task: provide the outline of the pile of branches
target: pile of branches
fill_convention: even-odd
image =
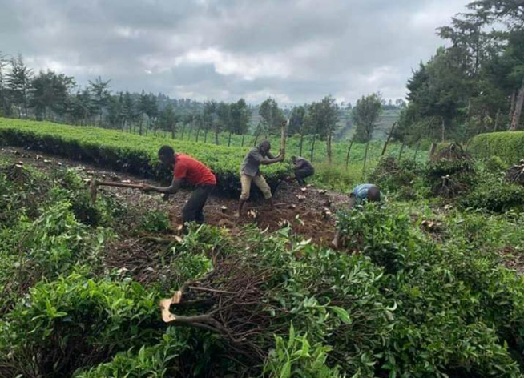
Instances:
[[[431,161],[442,160],[450,160],[454,161],[459,160],[470,160],[471,158],[470,154],[463,150],[463,147],[459,144],[451,143],[448,147],[441,149],[436,153],[431,156]]]
[[[140,238],[133,238],[117,241],[106,246],[104,257],[104,266],[109,269],[117,269],[123,274],[129,274],[134,280],[143,284],[148,284],[158,282],[161,274],[166,275],[169,271],[165,264],[171,248],[177,241],[173,239],[153,237],[144,237]]]
[[[450,199],[455,197],[462,192],[466,190],[469,186],[468,184],[458,179],[457,175],[452,177],[450,175],[446,175],[441,177],[441,183],[434,185],[433,189],[433,193],[440,196],[444,198]]]
[[[524,160],[520,160],[520,164],[510,167],[507,171],[505,177],[506,180],[513,183],[519,184],[523,186],[524,184]]]
[[[436,195],[446,198],[452,198],[468,189],[473,184],[474,170],[474,166],[470,155],[464,151],[461,145],[452,143],[449,146],[439,151],[433,155],[427,169],[427,176],[432,186],[432,192]]]
[[[396,158],[392,156],[387,156],[389,157],[382,158],[378,163],[372,174],[371,179],[375,182],[380,181],[393,175],[397,176],[405,171],[404,167],[402,167]]]
[[[371,182],[379,186],[383,190],[393,191],[398,192],[398,195],[403,198],[410,199],[414,197],[413,181],[419,176],[419,169],[417,163],[407,159],[399,161],[395,158],[390,156],[380,160],[370,178]]]
[[[255,261],[251,262],[247,259],[241,262],[234,258],[227,258],[216,263],[214,270],[200,279],[186,282],[172,298],[161,301],[161,306],[163,313],[163,320],[170,325],[195,327],[220,334],[227,343],[232,354],[232,358],[239,360],[242,356],[248,365],[262,363],[267,355],[268,351],[274,344],[274,334],[286,334],[288,323],[279,321],[274,314],[279,310],[266,300],[268,294],[265,285],[272,273],[271,269],[258,266]],[[192,315],[178,315],[188,313]]]

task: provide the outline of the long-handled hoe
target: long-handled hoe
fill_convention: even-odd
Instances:
[[[93,178],[89,180],[90,182],[90,190],[91,200],[94,204],[95,203],[97,195],[97,188],[98,186],[121,187],[133,188],[137,189],[141,189],[143,188],[143,184],[126,183],[122,182],[103,181],[99,181],[94,178]]]

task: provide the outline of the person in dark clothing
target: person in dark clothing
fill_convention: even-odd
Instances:
[[[155,191],[167,195],[177,193],[183,180],[195,186],[195,189],[183,208],[182,215],[184,225],[190,222],[194,222],[200,224],[204,223],[204,214],[203,209],[210,194],[216,185],[216,177],[209,168],[199,161],[187,155],[175,153],[174,149],[169,146],[163,146],[159,149],[158,156],[162,164],[173,170],[173,178],[170,187],[157,187],[145,184],[142,191],[149,192]]]
[[[311,163],[307,159],[300,157],[292,156],[291,159],[293,167],[295,178],[300,185],[305,185],[304,179],[313,175],[314,173],[314,169]]]
[[[269,152],[271,147],[270,143],[265,140],[258,145],[260,146],[252,148],[247,154],[241,166],[240,174],[241,188],[241,192],[238,211],[236,216],[240,217],[245,203],[249,198],[251,183],[254,182],[258,188],[263,192],[264,198],[270,202],[270,206],[273,206],[271,190],[266,181],[260,172],[260,165],[267,165],[281,162],[285,159],[282,153],[277,157],[275,157]]]

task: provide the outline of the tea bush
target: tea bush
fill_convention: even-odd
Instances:
[[[131,349],[125,352],[117,353],[110,362],[101,364],[87,371],[78,371],[72,376],[76,378],[95,378],[118,377],[148,378],[155,377],[172,377],[181,375],[178,366],[179,364],[177,360],[181,355],[189,349],[190,345],[188,338],[190,334],[188,330],[172,328],[167,329],[160,342],[152,346],[143,346],[139,350]]]
[[[410,219],[407,214],[400,213],[395,214],[380,205],[366,202],[364,206],[357,206],[350,210],[339,212],[336,226],[342,239],[342,243],[352,251],[361,253],[370,258],[372,262],[382,267],[389,273],[394,273],[403,268],[408,256],[416,245],[417,238],[410,226]]]
[[[39,209],[48,199],[48,192],[50,188],[50,183],[41,173],[33,169],[26,167],[18,167],[12,164],[2,163],[0,166],[0,225],[6,227],[11,226],[23,214],[33,219],[40,214]]]
[[[367,204],[363,207],[338,214],[338,229],[346,238],[346,244],[349,251],[367,256],[376,264],[383,267],[388,274],[383,282],[384,301],[396,303],[392,330],[386,339],[386,347],[375,360],[376,372],[385,371],[391,375],[411,377],[441,376],[445,374],[459,376],[472,375],[521,377],[518,361],[522,360],[523,340],[523,278],[502,267],[495,249],[480,253],[475,244],[468,246],[472,228],[465,229],[458,227],[447,230],[448,243],[437,245],[417,227],[420,218],[409,213],[409,208],[405,205],[379,206],[375,204]],[[493,246],[497,246],[495,234]],[[478,243],[482,246],[482,235]]]
[[[95,271],[100,265],[99,255],[104,243],[112,237],[112,233],[105,229],[99,229],[93,230],[76,220],[71,208],[71,204],[66,201],[60,201],[49,207],[33,222],[23,215],[13,227],[0,230],[0,254],[2,258],[9,262],[0,273],[0,286],[3,290],[2,305],[3,309],[9,308],[19,295],[25,293],[33,284],[42,279],[53,280],[61,274],[70,274],[77,265],[86,265]]]
[[[375,352],[381,349],[388,334],[392,315],[390,306],[381,293],[381,288],[384,283],[379,269],[360,256],[351,256],[315,246],[307,242],[293,241],[291,247],[286,247],[290,241],[287,229],[283,229],[279,233],[271,235],[253,234],[250,243],[258,253],[256,257],[248,254],[245,258],[250,259],[257,258],[262,266],[272,267],[265,285],[266,300],[273,305],[275,314],[274,324],[279,324],[276,334],[283,337],[287,334],[290,322],[298,334],[308,334],[308,342],[312,345],[318,345],[318,353],[323,349],[322,345],[330,345],[333,349],[329,352],[325,350],[328,356],[327,363],[329,367],[340,366],[346,372],[355,372],[360,371],[364,374],[371,374],[373,370],[371,361]]]
[[[62,169],[53,171],[50,176],[55,184],[51,193],[51,201],[56,201],[66,199],[71,203],[71,208],[75,215],[76,219],[85,224],[93,227],[110,225],[113,221],[121,206],[117,204],[108,196],[98,195],[96,201],[92,203],[91,196],[89,187],[75,169]]]
[[[489,211],[501,213],[511,210],[523,211],[523,206],[524,190],[523,186],[505,182],[501,180],[493,180],[483,183],[482,183],[460,199],[460,203],[464,208],[485,209]]]
[[[501,172],[505,171],[508,167],[508,165],[504,163],[504,161],[498,156],[493,155],[487,159],[486,158],[485,164],[487,169],[492,172]]]
[[[170,221],[167,214],[165,212],[157,211],[151,211],[144,213],[141,217],[139,226],[140,230],[149,233],[163,233],[167,232],[170,228]]]
[[[108,280],[94,280],[78,274],[74,274],[49,283],[39,282],[0,322],[0,370],[2,376],[48,376],[59,377],[70,376],[77,368],[89,366],[106,360],[116,352],[126,350],[132,347],[138,349],[145,345],[154,344],[163,331],[158,324],[158,309],[156,299],[153,294],[145,291],[139,284],[131,282],[112,282]]]
[[[382,192],[392,193],[396,198],[406,200],[412,200],[426,198],[430,195],[430,191],[424,177],[424,165],[411,159],[403,159],[400,161],[393,157],[387,157],[380,160],[370,177],[368,181],[377,185]]]
[[[276,347],[270,352],[268,360],[265,362],[264,373],[271,377],[289,378],[293,377],[328,378],[339,378],[341,376],[337,368],[331,368],[326,365],[327,355],[333,348],[317,343],[311,344],[307,334],[301,335],[296,335],[293,326],[291,326],[288,338],[286,341],[280,336],[276,336]]]
[[[524,131],[504,131],[502,132],[498,132],[479,134],[472,138],[469,144],[469,149],[477,158],[489,158],[493,156],[499,156],[507,165],[516,164],[523,158],[524,152]]]
[[[43,122],[37,122],[24,120],[0,119],[0,140],[5,144],[16,146],[21,146],[53,154],[59,154],[65,157],[97,164],[109,169],[123,171],[160,181],[169,181],[171,173],[160,165],[157,155],[159,147],[166,144],[173,146],[177,152],[189,154],[198,159],[210,167],[217,176],[217,185],[218,191],[225,195],[236,197],[240,194],[240,165],[249,148],[229,147],[149,136],[142,136],[122,133],[117,131],[93,127],[79,127]],[[280,180],[287,174],[286,167],[280,164],[275,164],[264,168],[265,176],[271,188],[275,189]]]

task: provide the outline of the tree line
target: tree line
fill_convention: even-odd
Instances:
[[[162,94],[119,92],[113,93],[110,88],[110,81],[99,77],[89,82],[85,88],[78,88],[74,78],[51,70],[34,73],[32,69],[26,66],[21,55],[15,58],[8,59],[0,53],[0,115],[6,117],[27,118],[72,124],[81,126],[92,125],[144,134],[161,131],[167,134],[184,139],[185,133],[190,132],[195,141],[214,142],[219,145],[219,134],[227,132],[229,146],[233,135],[254,134],[254,144],[261,138],[279,134],[282,122],[288,120],[288,136],[297,135],[300,139],[300,150],[302,154],[305,137],[310,136],[311,152],[320,141],[326,143],[329,162],[332,158],[332,143],[337,130],[356,124],[355,141],[366,142],[372,138],[373,126],[379,116],[381,109],[397,109],[406,105],[402,99],[387,102],[377,94],[361,98],[353,108],[351,104],[338,104],[333,96],[326,96],[320,101],[287,109],[281,108],[273,98],[268,98],[257,106],[248,105],[242,98],[232,103],[209,101],[201,103],[187,99],[173,100]],[[364,111],[370,113],[367,118],[359,115]],[[370,100],[374,102],[375,108],[368,105]]]
[[[428,62],[420,64],[407,83],[408,95],[408,105],[401,113],[398,126],[394,134],[396,139],[414,143],[422,138],[429,138],[435,141],[444,141],[450,139],[464,141],[477,134],[486,132],[523,129],[523,106],[524,96],[523,73],[524,55],[523,0],[480,0],[469,3],[466,7],[466,12],[453,17],[450,25],[438,28],[437,34],[449,43],[450,47],[440,47]]]

